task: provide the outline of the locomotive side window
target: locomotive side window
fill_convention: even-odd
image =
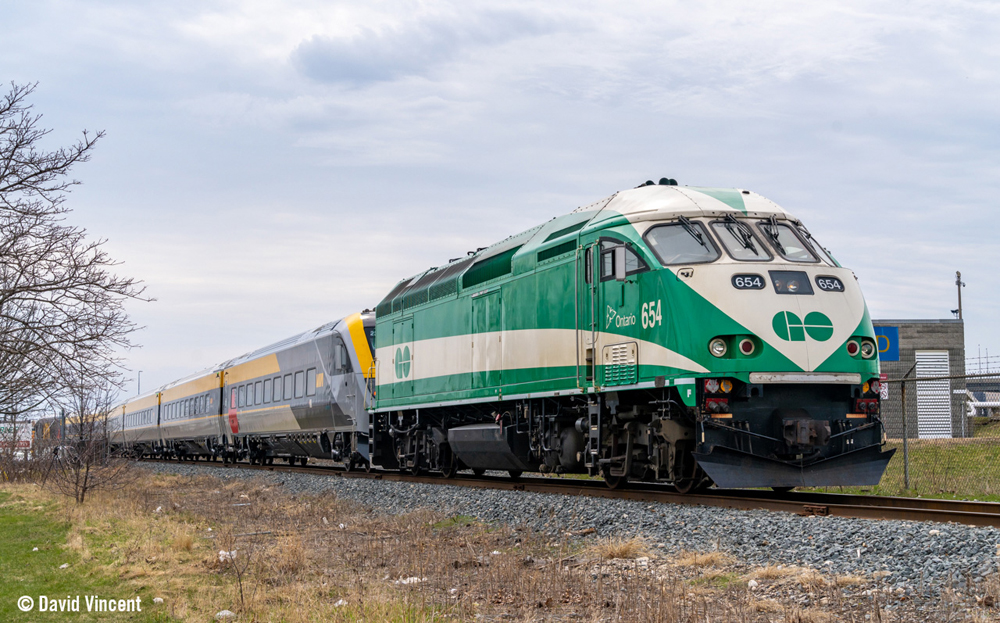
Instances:
[[[655,226],[645,233],[644,238],[656,256],[664,266],[704,263],[712,262],[719,258],[720,252],[704,227],[701,223],[683,219],[681,222]]]
[[[758,227],[765,237],[783,258],[792,262],[815,263],[819,261],[789,225],[778,223],[773,219],[769,221],[759,221]]]
[[[629,275],[648,270],[648,266],[633,250],[629,244],[616,240],[612,240],[606,239],[601,241],[601,281],[613,279],[615,274],[614,255],[613,249],[618,246],[625,245],[625,274]]]
[[[292,397],[292,374],[286,374],[283,381],[284,387],[284,399],[289,401]]]
[[[263,383],[263,402],[266,404],[271,401],[272,389],[272,379],[266,379]]]
[[[749,225],[734,218],[728,218],[723,221],[715,221],[711,223],[711,227],[715,234],[731,257],[739,261],[769,261],[773,258],[765,246],[757,239]]]
[[[308,396],[312,396],[316,394],[316,368],[312,368],[306,371],[306,393]]]
[[[302,371],[294,372],[294,398],[303,398],[304,382],[304,374]]]

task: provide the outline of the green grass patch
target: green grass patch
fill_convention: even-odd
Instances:
[[[879,484],[874,487],[836,487],[810,489],[824,492],[957,499],[1000,502],[1000,444],[994,439],[967,439],[913,440],[908,442],[909,469],[909,487],[906,487],[902,442],[888,443],[886,448],[896,448],[896,452],[889,464]]]
[[[459,514],[431,524],[431,527],[436,530],[439,530],[458,527],[470,527],[481,523],[473,516]]]
[[[59,520],[56,505],[51,503],[35,503],[10,493],[0,492],[0,620],[5,621],[131,621],[162,622],[172,620],[161,611],[157,612],[152,602],[153,596],[145,591],[139,591],[102,572],[98,566],[83,561],[80,555],[67,546],[69,524]],[[87,595],[116,600],[140,597],[142,612],[135,613],[87,612]],[[38,612],[42,596],[54,599],[79,598],[79,612]],[[35,604],[29,612],[21,612],[17,601],[23,596],[29,596]],[[62,564],[69,564],[69,568],[59,569]]]

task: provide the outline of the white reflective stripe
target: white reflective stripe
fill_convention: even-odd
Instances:
[[[749,378],[750,382],[762,384],[775,383],[820,383],[843,384],[861,384],[861,377],[860,373],[804,373],[789,372],[785,373],[750,373]]]

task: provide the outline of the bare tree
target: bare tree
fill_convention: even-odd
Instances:
[[[119,353],[133,346],[129,337],[137,328],[127,315],[123,304],[129,299],[143,299],[143,288],[135,279],[115,275],[116,264],[103,249],[105,239],[88,240],[85,229],[66,224],[66,193],[80,182],[67,176],[75,164],[87,161],[103,132],[87,133],[73,145],[48,151],[40,145],[50,131],[39,125],[41,118],[26,101],[36,86],[11,84],[10,90],[0,98],[0,419],[13,423],[67,393],[72,396],[79,392],[79,384],[65,379],[88,379],[94,389],[121,384]]]
[[[128,483],[131,473],[129,460],[112,452],[111,442],[115,433],[121,430],[121,418],[114,414],[118,388],[114,382],[105,382],[99,385],[88,379],[73,386],[63,396],[66,412],[66,429],[63,443],[49,459],[51,463],[48,480],[57,490],[83,504],[89,492],[118,488]]]

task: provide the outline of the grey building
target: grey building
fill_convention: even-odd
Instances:
[[[900,379],[910,371],[910,378],[952,376],[964,376],[965,369],[964,322],[956,319],[935,320],[873,320],[879,348],[880,368],[883,379]],[[972,436],[972,431],[966,416],[966,386],[964,378],[907,383],[906,392],[905,428],[908,438],[944,438]],[[902,438],[904,429],[900,383],[889,382],[883,390],[882,415],[888,438]]]

